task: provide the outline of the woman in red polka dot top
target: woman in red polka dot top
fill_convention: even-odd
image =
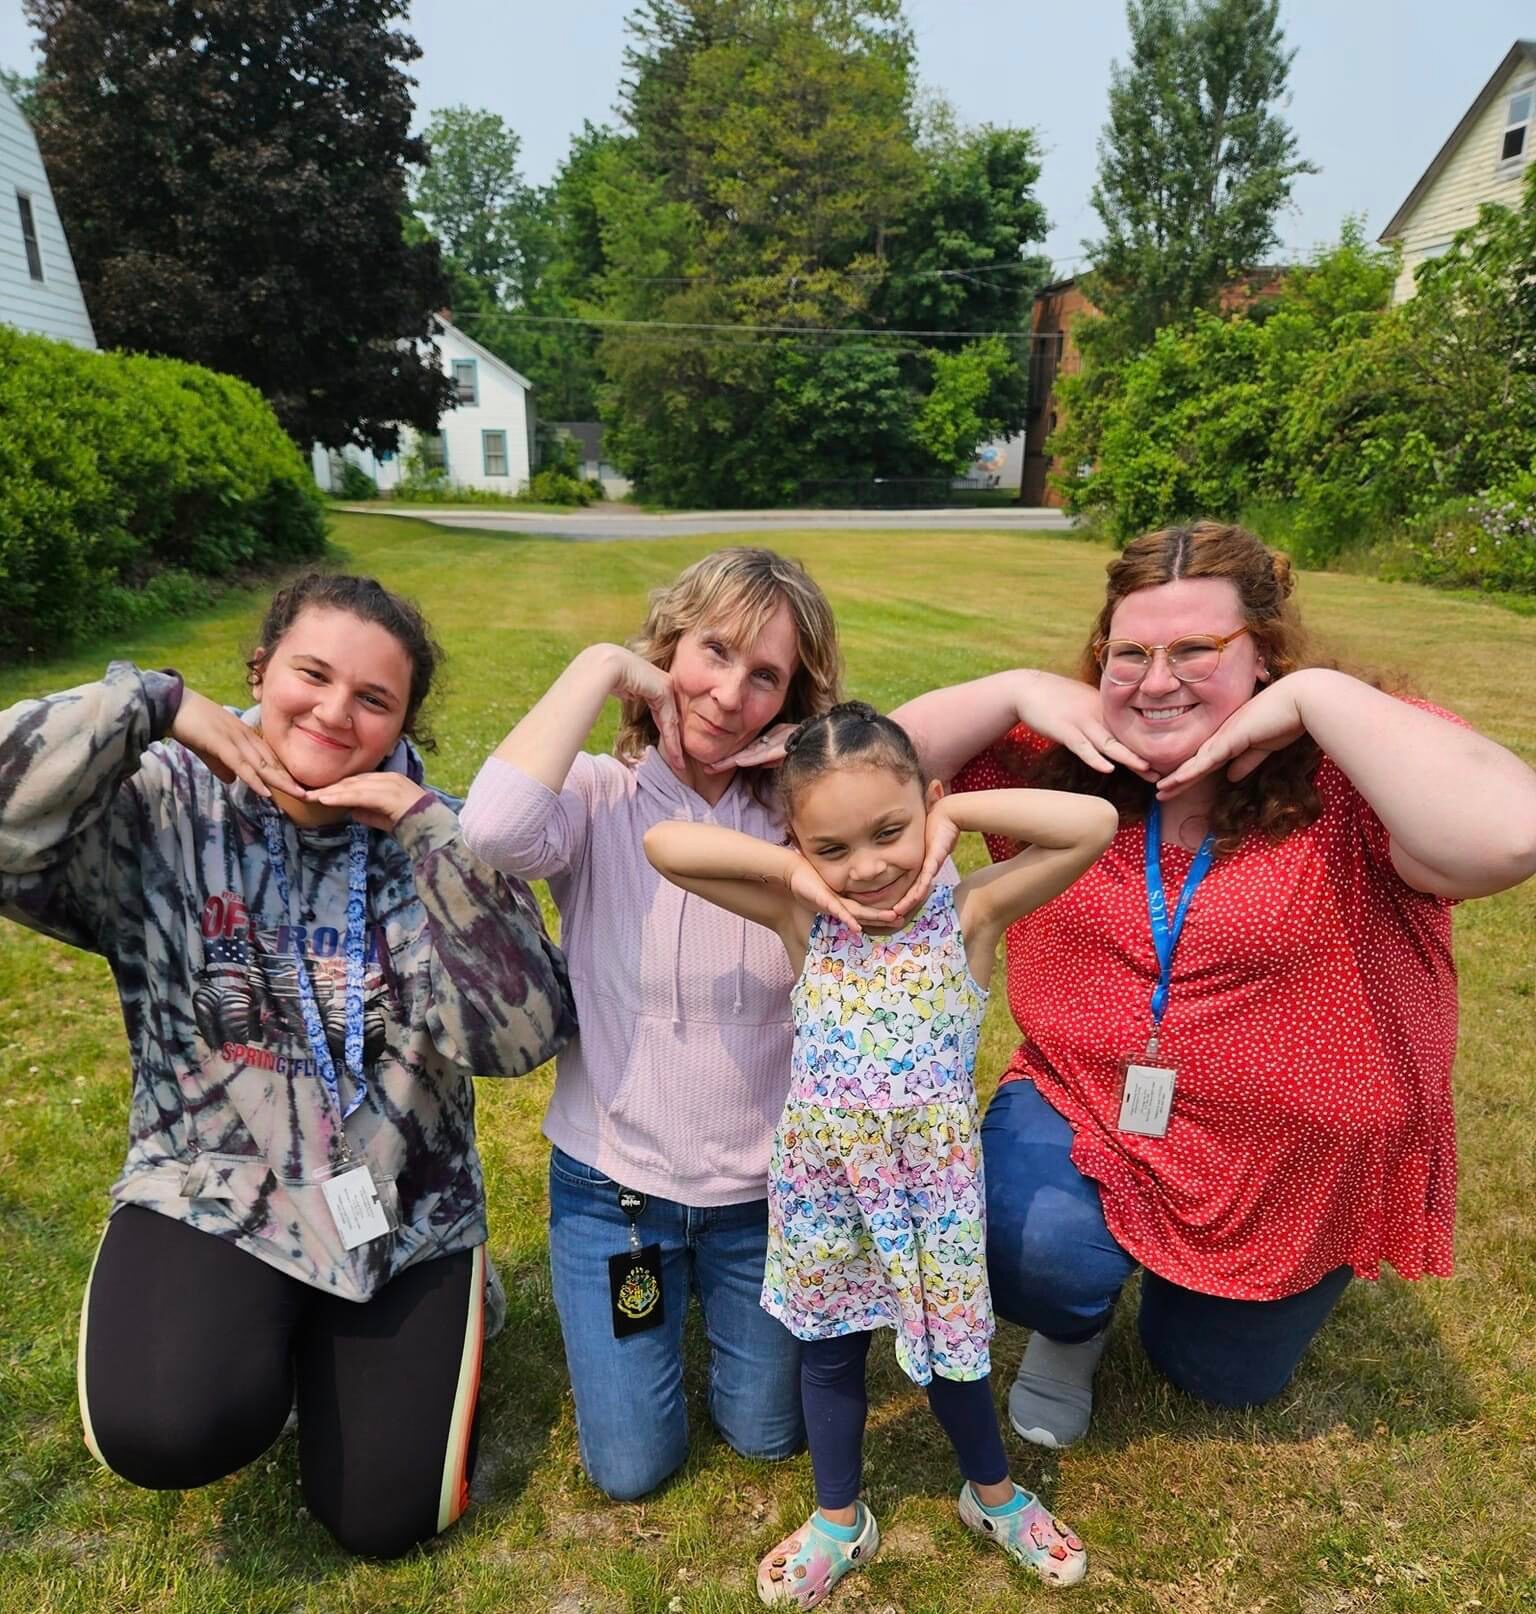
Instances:
[[[1278,1394],[1352,1275],[1375,1277],[1383,1260],[1405,1277],[1449,1274],[1456,1171],[1450,1078],[1458,1016],[1448,905],[1515,885],[1536,871],[1536,773],[1450,715],[1311,661],[1291,596],[1290,564],[1242,528],[1206,522],[1142,536],[1117,556],[1078,679],[1017,670],[921,697],[896,712],[935,771],[962,791],[1024,782],[1099,792],[1121,808],[1121,830],[1095,866],[1068,890],[1007,932],[1008,1003],[1024,1035],[985,1119],[989,1270],[997,1313],[1034,1330],[1009,1403],[1014,1428],[1044,1445],[1067,1445],[1088,1428],[1093,1374],[1121,1285],[1142,1265],[1141,1337],[1151,1359],[1174,1383],[1214,1405],[1252,1405]]]

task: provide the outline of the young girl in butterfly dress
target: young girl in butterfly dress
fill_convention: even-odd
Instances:
[[[1074,1534],[1010,1479],[988,1378],[993,1324],[986,1274],[979,1130],[973,1072],[995,950],[1008,924],[1061,892],[1090,865],[1117,831],[1113,808],[1078,794],[1008,788],[941,799],[941,786],[926,783],[906,732],[862,703],[846,703],[802,724],[788,743],[779,783],[792,845],[778,846],[716,826],[668,820],[646,834],[646,855],[670,881],[779,933],[799,974],[792,996],[795,1035],[790,1091],[772,1149],[769,1186],[769,1248],[761,1303],[802,1341],[802,1395],[819,1508],[761,1562],[757,1582],[762,1600],[812,1607],[878,1547],[878,1526],[858,1496],[867,1398],[864,1369],[873,1329],[892,1327],[901,1368],[926,1390],[967,1480],[958,1497],[961,1520],[1054,1586],[1081,1580],[1087,1557]],[[1018,854],[952,885],[926,886],[963,829],[1009,837]]]

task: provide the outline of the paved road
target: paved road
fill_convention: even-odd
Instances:
[[[394,507],[359,505],[341,507],[367,514],[383,514],[455,527],[562,539],[579,542],[783,531],[894,530],[953,531],[1069,530],[1073,522],[1058,509],[1013,506],[989,509],[720,511],[678,515],[584,510],[567,515],[518,511],[482,506],[457,509],[423,505]]]

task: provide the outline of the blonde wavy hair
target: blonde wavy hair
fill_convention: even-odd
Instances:
[[[714,625],[735,645],[752,644],[782,603],[789,607],[796,635],[797,665],[776,721],[797,723],[830,710],[841,698],[841,659],[834,616],[824,593],[800,563],[763,548],[729,547],[712,552],[684,569],[673,582],[651,592],[646,622],[628,647],[656,667],[667,670],[682,634],[706,624]],[[614,754],[632,762],[660,738],[652,714],[643,699],[624,700]]]
[[[1266,546],[1254,533],[1238,525],[1207,520],[1138,536],[1109,563],[1105,600],[1080,655],[1076,673],[1083,682],[1099,688],[1102,673],[1093,647],[1107,635],[1116,607],[1130,594],[1183,578],[1218,578],[1234,584],[1244,617],[1272,682],[1304,667],[1338,665],[1316,653],[1292,598],[1294,579],[1289,557]],[[1230,853],[1253,830],[1274,842],[1314,821],[1322,809],[1314,778],[1322,754],[1310,736],[1304,736],[1272,755],[1240,783],[1225,782],[1210,817],[1219,853]],[[1033,785],[1096,794],[1111,800],[1124,820],[1144,817],[1152,793],[1138,777],[1119,767],[1110,775],[1100,774],[1064,748],[1055,745],[1035,759],[1004,754],[1006,764]],[[1381,687],[1381,679],[1364,673],[1365,680]]]

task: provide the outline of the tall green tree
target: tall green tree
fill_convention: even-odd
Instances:
[[[1108,122],[1099,143],[1100,171],[1091,200],[1104,228],[1100,239],[1085,244],[1091,261],[1083,286],[1100,317],[1078,321],[1073,334],[1082,356],[1081,370],[1057,384],[1064,422],[1047,447],[1070,468],[1062,481],[1073,508],[1082,470],[1100,460],[1107,421],[1120,396],[1124,368],[1165,326],[1185,324],[1198,309],[1218,313],[1223,288],[1242,272],[1260,264],[1278,242],[1275,224],[1297,177],[1317,170],[1298,156],[1296,138],[1282,115],[1294,52],[1286,50],[1277,0],[1126,0],[1131,49],[1128,63],[1112,68]]]
[[[425,131],[432,162],[415,176],[411,191],[413,213],[408,228],[438,241],[452,286],[450,307],[456,324],[533,381],[541,420],[595,419],[598,380],[595,332],[582,324],[605,260],[600,227],[591,195],[603,153],[619,138],[611,130],[585,123],[549,187],[528,186],[519,167],[520,139],[496,114],[461,106],[436,112]]]
[[[1214,309],[1221,289],[1233,276],[1260,263],[1279,241],[1274,224],[1298,177],[1318,170],[1298,156],[1296,138],[1282,114],[1294,52],[1286,50],[1277,0],[1127,0],[1131,47],[1129,63],[1112,69],[1108,123],[1099,144],[1100,172],[1091,199],[1104,233],[1090,248],[1092,271],[1089,295],[1117,330],[1125,351],[1144,347],[1162,325],[1184,319],[1199,307]]]
[[[632,17],[623,138],[600,166],[592,192],[603,250],[594,303],[602,318],[634,323],[609,327],[598,349],[615,454],[647,492],[682,502],[771,502],[881,477],[947,476],[975,447],[955,428],[1022,413],[1022,345],[983,344],[959,370],[943,366],[997,320],[1013,324],[1042,270],[1021,252],[1045,227],[1031,190],[1039,169],[1031,137],[1012,130],[923,139],[913,91],[913,42],[898,0],[650,0]],[[951,403],[919,430],[923,402],[944,378]]]
[[[541,418],[548,420],[589,420],[597,418],[601,375],[597,361],[598,329],[579,322],[598,311],[600,281],[606,265],[606,249],[596,193],[625,140],[614,130],[585,121],[550,184],[538,193],[532,232],[536,250],[524,254],[530,270],[522,289],[522,312],[530,318],[504,321],[495,334],[495,350],[535,381]]]
[[[10,94],[29,121],[37,116],[40,77],[36,74],[26,74],[0,66],[0,85]]]
[[[26,0],[25,11],[40,35],[46,84],[36,128],[96,330],[104,344],[185,358],[242,377],[261,390],[295,440],[396,447],[396,421],[434,430],[451,392],[430,348],[432,318],[449,293],[435,243],[403,237],[407,167],[426,161],[425,145],[410,135],[410,80],[403,69],[421,53],[399,26],[406,0],[201,0],[195,5],[152,0]]]
[[[412,208],[439,244],[451,274],[472,279],[496,304],[519,300],[530,277],[530,256],[537,262],[537,248],[533,239],[537,223],[537,195],[524,181],[519,166],[520,139],[497,114],[460,105],[434,111],[424,135],[431,161],[415,174],[410,194]]]

